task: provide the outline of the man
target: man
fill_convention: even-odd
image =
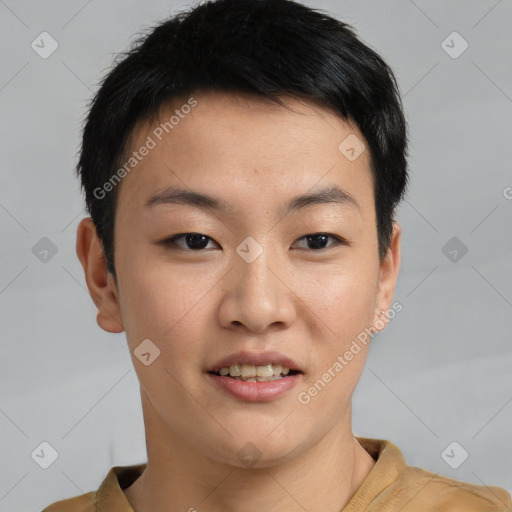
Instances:
[[[78,170],[91,216],[82,220],[77,232],[77,250],[101,328],[112,333],[125,332],[140,386],[148,456],[147,464],[111,468],[100,489],[50,505],[44,511],[173,512],[177,511],[248,512],[267,510],[342,512],[509,511],[511,498],[503,488],[472,485],[408,466],[397,446],[387,440],[356,437],[352,432],[351,400],[369,349],[369,333],[383,329],[398,307],[392,298],[400,265],[400,226],[393,215],[407,185],[406,126],[394,75],[382,59],[358,39],[350,27],[322,13],[288,0],[219,0],[202,4],[161,23],[129,52],[105,78],[91,106],[84,133]]]

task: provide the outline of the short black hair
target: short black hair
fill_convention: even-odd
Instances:
[[[117,283],[114,261],[114,222],[119,187],[102,188],[126,160],[133,129],[137,122],[154,119],[165,102],[203,91],[217,91],[263,98],[283,105],[280,97],[285,95],[315,102],[328,108],[343,119],[355,123],[366,140],[370,152],[376,211],[379,254],[381,260],[385,257],[391,240],[395,209],[404,195],[407,184],[407,129],[396,79],[391,69],[379,55],[359,39],[351,26],[320,11],[291,0],[208,0],[162,21],[137,38],[128,51],[119,54],[90,103],[83,130],[83,137],[77,171],[85,195],[87,209],[95,225],[110,271]]]

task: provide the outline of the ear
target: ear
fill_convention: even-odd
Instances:
[[[384,329],[390,319],[387,314],[391,307],[399,271],[401,259],[401,226],[394,221],[390,244],[386,255],[380,266],[376,307],[373,324],[376,330],[380,330]]]
[[[91,297],[98,310],[97,317],[97,323],[103,330],[113,333],[119,333],[124,331],[118,297],[120,297],[112,275],[107,269],[107,261],[94,224],[90,216],[81,220],[77,229],[76,253],[83,267],[87,286]]]

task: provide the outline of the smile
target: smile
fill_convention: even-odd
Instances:
[[[274,364],[270,363],[263,365],[235,364],[237,363],[220,368],[218,372],[212,372],[222,376],[232,377],[231,378],[248,382],[266,382],[281,379],[290,374],[292,375],[298,373],[298,371],[292,370],[279,364]]]

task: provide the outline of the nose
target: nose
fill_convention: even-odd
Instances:
[[[236,326],[239,328],[244,327],[249,331],[260,334],[271,328],[283,329],[290,326],[296,318],[296,306],[297,298],[293,291],[293,285],[283,263],[279,264],[272,252],[265,250],[253,261],[249,263],[236,253],[233,259],[234,268],[226,277],[228,284],[225,284],[218,312],[221,324],[225,327],[232,328]]]

